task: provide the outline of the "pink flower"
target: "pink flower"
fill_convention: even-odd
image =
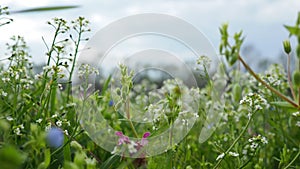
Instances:
[[[118,137],[119,135],[118,145],[125,144],[123,143],[127,144],[131,142],[130,141],[128,137],[124,135],[123,134],[121,131],[118,131],[115,133]]]
[[[145,134],[144,132],[143,138],[142,138],[140,143],[143,147],[144,146],[148,143],[147,137],[151,136],[150,135],[150,132],[146,132]]]

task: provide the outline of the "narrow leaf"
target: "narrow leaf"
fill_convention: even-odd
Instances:
[[[68,6],[60,6],[44,7],[40,7],[27,9],[21,10],[13,11],[9,12],[12,14],[21,13],[38,12],[43,12],[50,11],[63,10],[77,8],[81,6],[75,5],[70,5]]]

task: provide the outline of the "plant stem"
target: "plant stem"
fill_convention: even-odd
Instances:
[[[215,165],[213,169],[216,169],[218,167],[225,157],[231,150],[235,145],[244,133],[246,132],[247,128],[248,128],[253,116],[254,116],[255,112],[250,116],[249,120],[248,120],[246,125],[242,131],[239,135],[234,141],[229,148],[225,151],[224,156],[224,157],[220,159],[216,165]]]
[[[69,84],[68,83],[67,94],[67,103],[69,102],[71,90],[72,84],[72,77],[75,67],[75,65],[79,49],[79,46],[82,34],[82,26],[80,26],[78,35],[77,39],[78,40],[74,42],[75,44],[75,49],[73,61],[71,69],[69,76],[68,82]]]
[[[285,167],[283,168],[286,169],[287,169],[296,161],[300,154],[300,149],[298,152],[291,162]]]
[[[131,120],[130,115],[130,102],[128,98],[127,97],[125,105],[126,115],[129,122],[131,128],[134,133],[135,137],[138,138],[139,138],[134,126]]]
[[[293,86],[291,79],[290,72],[290,56],[288,53],[287,60],[287,67],[288,81],[290,88],[293,99],[296,100],[296,97]]]
[[[245,62],[240,55],[239,58],[238,58],[246,69],[255,79],[261,83],[267,88],[277,95],[278,96],[284,100],[288,102],[294,107],[298,109],[299,109],[299,105],[292,100],[288,98],[274,88],[268,84],[257,75]]]

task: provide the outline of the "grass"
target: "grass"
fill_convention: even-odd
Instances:
[[[160,88],[151,92],[145,92],[154,85],[148,81],[138,84],[132,83],[134,72],[130,72],[125,65],[120,65],[120,77],[103,79],[102,89],[90,92],[93,86],[89,84],[92,76],[99,74],[98,70],[87,65],[77,65],[76,61],[80,51],[80,45],[86,38],[86,32],[90,31],[88,21],[82,16],[69,23],[61,18],[56,18],[47,23],[53,30],[53,38],[51,42],[44,41],[47,48],[47,62],[40,73],[33,72],[34,65],[31,60],[26,43],[23,37],[13,36],[7,45],[7,57],[1,61],[0,76],[0,161],[2,169],[21,168],[153,168],[177,168],[181,169],[212,168],[300,168],[300,140],[299,85],[299,70],[294,70],[290,74],[289,60],[293,51],[288,40],[283,43],[283,49],[287,55],[288,69],[279,64],[271,65],[263,74],[256,74],[244,61],[240,53],[244,39],[241,31],[231,37],[228,32],[228,24],[220,27],[221,38],[220,49],[224,64],[228,66],[219,73],[207,78],[207,85],[200,88],[190,88],[186,86],[178,79],[166,80]],[[297,38],[299,42],[295,52],[295,57],[300,58],[300,15],[295,26],[286,26],[291,35]],[[0,27],[11,22],[7,13],[7,8],[0,8]],[[210,109],[220,118],[219,123],[205,124],[206,120],[210,119]],[[215,129],[211,136],[204,142],[199,142],[199,137],[209,131]],[[222,94],[214,92],[218,83],[224,85]],[[72,80],[76,75],[82,84],[72,86]],[[197,62],[199,68],[205,68],[205,64],[200,58]],[[145,116],[147,123],[136,122]],[[221,98],[221,102],[214,102],[215,96]],[[162,136],[160,143],[155,137]],[[242,65],[248,72],[241,70]],[[114,131],[119,131],[117,136]]]

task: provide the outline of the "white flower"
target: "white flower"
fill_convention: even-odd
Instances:
[[[50,117],[54,118],[59,117],[57,116],[59,115],[55,114]]]
[[[1,93],[2,96],[6,97],[7,95],[7,93],[3,91]]]
[[[292,115],[297,117],[298,116],[300,115],[299,111],[292,113]]]
[[[137,152],[137,149],[134,147],[137,145],[134,141],[130,141],[130,144],[128,146],[129,153],[131,153],[132,154]]]
[[[68,108],[71,107],[75,107],[76,105],[76,103],[69,103],[65,106]]]
[[[14,133],[18,135],[21,135],[21,132],[19,127],[18,126],[15,130],[14,128]]]
[[[52,67],[48,65],[49,66],[44,66],[43,69],[44,71],[48,71],[52,69]]]
[[[258,147],[258,143],[252,143],[250,146],[251,149],[256,149]]]
[[[63,90],[63,88],[62,84],[58,84],[59,89],[62,90]]]
[[[234,157],[238,157],[240,155],[238,153],[234,152],[229,152],[229,155]]]
[[[37,121],[36,119],[36,123],[41,123],[42,121],[42,119],[40,117]]]
[[[266,138],[264,136],[263,138],[262,136],[261,141],[263,144],[268,144],[268,142]]]
[[[6,119],[9,121],[15,120],[10,116],[7,116]]]
[[[41,74],[37,74],[33,77],[37,80],[38,79],[41,79],[43,75]]]
[[[226,153],[223,153],[219,155],[216,159],[217,162],[218,160],[224,158],[225,154]]]
[[[297,121],[296,126],[299,127],[300,127],[300,121]]]
[[[45,131],[49,131],[51,128],[51,123],[49,122],[45,128]]]
[[[245,96],[241,101],[240,99],[240,104],[245,104],[251,107],[254,106],[254,110],[256,111],[258,110],[262,110],[264,106],[265,107],[268,108],[269,106],[268,102],[260,95],[255,93],[249,93],[249,94]]]
[[[62,126],[62,121],[60,120],[59,119],[56,123],[57,126],[60,127]]]

